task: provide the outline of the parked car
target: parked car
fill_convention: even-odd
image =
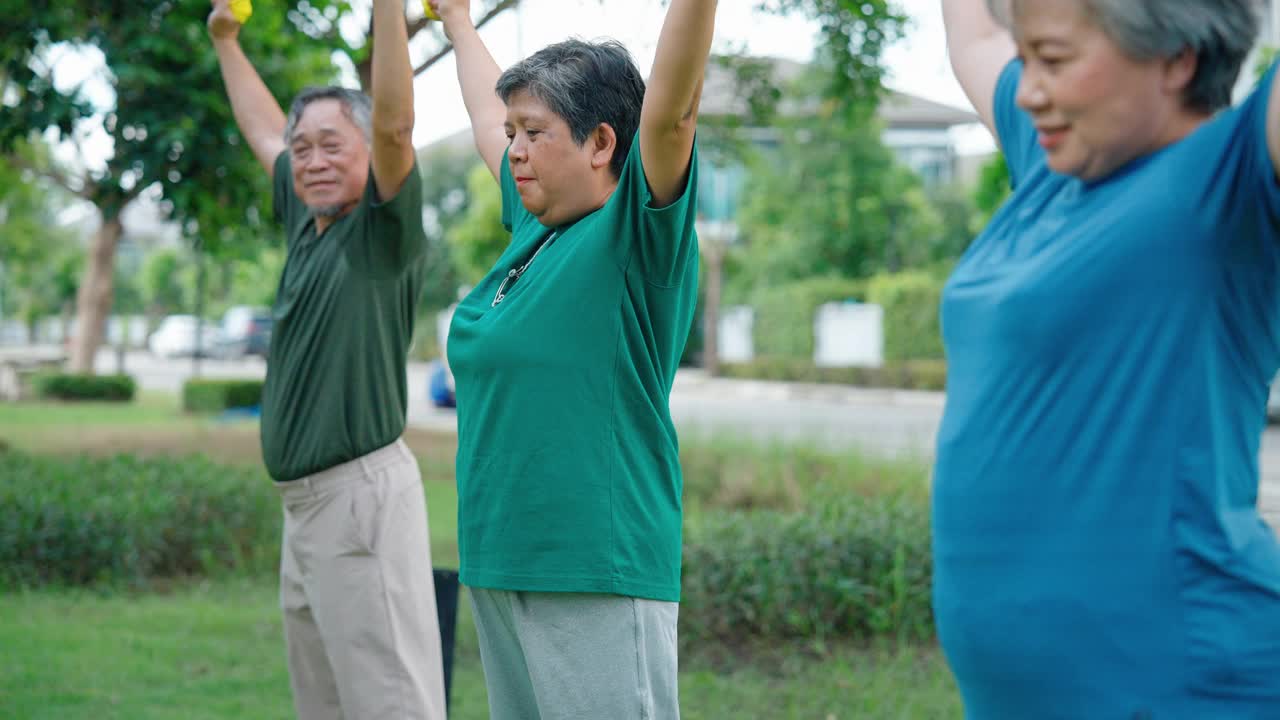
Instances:
[[[431,362],[428,368],[427,381],[427,397],[436,408],[456,408],[456,403],[454,379],[447,361],[447,341],[449,329],[456,303],[438,314],[436,320],[437,343],[440,350],[440,358]]]
[[[148,348],[152,354],[164,357],[194,356],[197,351],[197,329],[199,325],[198,318],[191,315],[172,315],[164,318],[148,340]],[[200,336],[199,349],[201,356],[213,356],[222,336],[215,323],[205,321]]]
[[[222,319],[220,331],[220,343],[217,349],[217,356],[233,358],[254,356],[266,358],[273,326],[273,318],[269,309],[246,306],[235,306],[226,311]]]

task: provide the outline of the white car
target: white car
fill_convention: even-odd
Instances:
[[[191,315],[172,315],[164,318],[148,340],[148,348],[152,354],[164,357],[194,356],[197,351],[197,335],[198,319]],[[216,324],[206,320],[200,333],[199,351],[202,357],[211,355],[220,342],[220,333]]]

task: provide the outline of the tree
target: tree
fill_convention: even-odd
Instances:
[[[90,372],[113,296],[113,265],[123,230],[120,213],[141,194],[157,187],[165,210],[197,244],[212,252],[227,252],[237,246],[261,242],[268,191],[264,174],[240,141],[205,32],[208,3],[149,0],[138,2],[35,1],[27,3],[5,0],[4,25],[0,32],[0,151],[22,164],[22,157],[11,152],[19,141],[50,131],[79,149],[86,121],[99,116],[114,145],[104,168],[90,170],[82,152],[77,169],[27,167],[96,206],[103,222],[90,243],[77,301],[79,330],[71,351],[72,370]],[[263,59],[258,69],[282,102],[304,85],[333,78],[330,47],[317,40],[330,32],[347,3],[334,0],[262,0],[242,39],[252,57]],[[82,61],[90,50],[101,54],[116,97],[111,108],[94,108],[80,88],[60,88],[55,76],[60,63]]]
[[[75,249],[76,234],[57,220],[57,212],[70,201],[65,193],[28,170],[0,156],[0,303],[6,313],[22,317],[34,333],[34,317],[59,312],[62,299],[53,273],[61,259]],[[14,148],[25,166],[47,168],[52,164],[47,147],[42,143],[23,143]]]
[[[942,233],[941,220],[913,173],[897,164],[890,150],[881,143],[881,124],[834,101],[823,101],[808,115],[783,119],[778,125],[782,143],[777,151],[759,157],[752,166],[739,219],[746,240],[750,285],[771,284],[824,275],[857,278],[927,263],[933,258],[930,247]],[[808,95],[801,87],[800,98]]]
[[[974,232],[980,232],[1011,193],[1011,180],[1006,161],[1001,152],[996,152],[982,166],[973,197],[978,214],[974,221]]]
[[[794,277],[816,272],[808,260],[819,259],[816,270],[822,274],[841,273],[840,265],[851,265],[848,254],[825,252],[817,238],[841,239],[824,229],[817,234],[810,232],[823,218],[805,214],[816,204],[823,210],[820,187],[796,184],[810,161],[812,174],[835,185],[865,179],[839,162],[845,150],[839,143],[852,137],[878,145],[878,139],[846,132],[844,139],[827,133],[831,122],[846,130],[869,125],[883,90],[883,50],[902,34],[907,18],[886,0],[764,0],[758,7],[778,15],[802,14],[817,21],[820,29],[814,71],[797,93],[779,85],[770,60],[736,56],[722,57],[712,60],[730,71],[741,113],[724,117],[700,118],[700,145],[706,161],[724,168],[741,162],[755,171],[741,194],[748,198],[738,209],[739,236],[747,239],[747,248],[729,248],[727,236],[706,232],[699,239],[706,279],[701,306],[703,314],[703,365],[714,374],[718,363],[717,335],[722,273],[729,267],[729,292],[747,293],[744,287],[779,276]],[[783,149],[763,156],[755,152],[749,131],[780,126]],[[779,106],[785,98],[793,101],[786,117],[779,118]],[[904,202],[929,209],[922,196],[914,195]],[[848,189],[830,197],[833,203],[850,201]],[[818,120],[806,122],[804,115],[816,107]],[[792,229],[808,235],[793,243]],[[872,188],[876,179],[869,178],[861,185]]]
[[[452,52],[452,46],[445,38],[441,24],[427,19],[418,9],[423,5],[419,0],[415,0],[408,4],[415,10],[407,19],[407,28],[411,52],[421,60],[413,60],[415,76],[423,73]],[[343,50],[353,63],[362,88],[369,91],[372,67],[371,60],[372,24],[370,19],[367,34],[359,44],[346,43],[335,27],[326,35],[326,39],[341,45]],[[481,28],[502,14],[518,7],[521,0],[486,0],[480,15],[475,21],[476,27]]]
[[[903,36],[909,19],[892,0],[763,0],[761,7],[766,11],[781,15],[800,14],[817,22],[819,26],[816,53],[817,64],[824,70],[821,79],[821,96],[834,103],[840,112],[868,118],[873,114],[884,91],[883,79],[887,71],[883,58],[885,49]]]
[[[499,187],[483,164],[476,164],[468,174],[467,183],[470,204],[461,220],[447,234],[450,250],[461,280],[470,285],[477,284],[493,266],[510,241],[510,235],[501,223],[501,196]]]
[[[477,165],[477,157],[469,131],[465,131],[465,143],[441,143],[419,154],[419,165],[423,179],[424,227],[429,248],[424,260],[427,270],[420,307],[425,310],[438,310],[456,301],[460,280],[453,258],[448,233],[466,217],[471,201],[468,185],[469,172]]]

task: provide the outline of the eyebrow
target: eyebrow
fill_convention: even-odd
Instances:
[[[317,134],[322,137],[319,139],[324,139],[330,136],[340,136],[341,134],[336,129],[325,127],[319,130]],[[303,132],[299,131],[294,134],[290,140],[291,144],[307,140],[307,137]]]

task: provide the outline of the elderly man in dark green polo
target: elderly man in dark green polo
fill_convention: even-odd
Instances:
[[[285,116],[237,43],[240,25],[226,0],[214,0],[208,24],[237,124],[274,184],[274,213],[287,230],[288,254],[274,309],[275,320],[262,408],[262,447],[267,468],[281,490],[285,511],[280,593],[294,702],[299,718],[444,718],[443,678],[423,490],[417,463],[402,442],[407,402],[405,367],[423,275],[422,191],[411,136],[414,121],[412,79],[402,2],[373,0],[372,96],[334,87],[304,90]]]

